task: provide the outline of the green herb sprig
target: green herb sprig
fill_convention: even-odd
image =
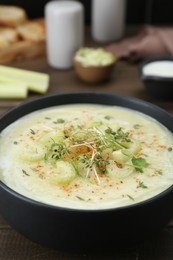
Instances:
[[[146,158],[138,157],[134,156],[133,152],[132,154],[131,151],[127,150],[122,150],[122,154],[123,154],[130,158],[133,166],[134,167],[136,171],[143,172],[144,168],[147,168],[149,165],[145,159]]]

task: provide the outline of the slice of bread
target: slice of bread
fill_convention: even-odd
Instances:
[[[27,20],[27,15],[24,9],[21,8],[16,6],[12,6],[0,5],[0,25],[6,26],[9,27],[15,27],[23,23]]]
[[[18,42],[18,35],[15,29],[11,28],[1,28],[0,26],[0,49],[10,46],[10,45],[15,43]]]
[[[12,6],[0,5],[0,64],[7,64],[13,61],[32,58],[45,55],[46,53],[46,38],[45,23],[44,18],[40,19],[36,19],[32,20],[28,19],[25,10],[20,7]]]
[[[43,41],[44,41],[46,36],[45,35],[45,26],[44,21],[40,19],[40,20],[29,21],[25,23],[18,26],[17,29],[18,34],[21,39],[34,42]]]
[[[13,44],[8,47],[0,49],[0,64],[8,64],[16,60],[22,60],[29,59],[45,55],[46,51],[46,45],[45,41],[39,42],[21,41],[20,41]]]

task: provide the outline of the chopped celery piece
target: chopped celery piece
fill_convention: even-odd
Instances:
[[[113,152],[113,159],[118,163],[123,164],[127,162],[130,158],[130,156],[129,156],[123,152],[121,151],[123,150],[117,150]],[[136,140],[131,144],[132,145],[128,148],[130,149],[124,149],[124,151],[127,150],[127,154],[128,153],[132,155],[131,158],[139,152],[140,152],[141,148],[140,142]]]
[[[94,121],[90,124],[92,125],[89,125],[89,128],[92,128],[101,126],[103,123],[102,121]]]
[[[70,163],[63,161],[59,161],[56,163],[57,171],[54,175],[53,174],[50,178],[50,182],[53,184],[58,185],[64,185],[69,183],[74,180],[76,176],[76,172],[74,168]]]
[[[121,168],[120,166],[120,168],[113,162],[115,161],[110,160],[110,164],[106,167],[108,175],[109,176],[114,179],[121,179],[121,180],[126,178],[130,175],[133,174],[133,168],[128,166]]]
[[[0,80],[0,98],[7,98],[11,99],[14,98],[18,98],[22,99],[27,97],[28,90],[27,85],[23,82],[10,81],[6,81]]]
[[[20,158],[25,161],[31,162],[35,162],[43,160],[45,155],[43,151],[39,149],[39,152],[38,149],[35,147],[30,150],[29,149],[27,150],[22,150],[19,155]]]
[[[140,142],[136,140],[137,141],[134,141],[130,149],[131,152],[136,155],[137,153],[141,151],[141,143]]]
[[[38,142],[41,144],[45,145],[49,145],[54,142],[57,143],[55,142],[60,142],[62,141],[64,137],[64,133],[62,131],[58,131],[54,130],[55,131],[52,131],[44,135],[38,139]]]
[[[125,162],[129,160],[129,156],[128,158],[127,156],[123,154],[121,150],[117,150],[113,152],[113,157],[114,161],[115,161],[120,164],[124,164]]]
[[[7,66],[0,65],[0,80],[7,81],[15,81],[20,82],[27,85],[28,89],[29,90],[43,94],[47,91],[49,83],[49,75],[45,73],[36,72],[22,69],[9,67]]]
[[[108,65],[114,63],[116,58],[115,57],[112,53],[107,51],[102,48],[90,48],[84,47],[86,48],[81,48],[76,52],[75,59],[76,60],[82,63],[82,64],[94,66],[103,66]]]

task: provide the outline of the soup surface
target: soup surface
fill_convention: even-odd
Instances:
[[[95,105],[85,104],[76,104],[74,105],[65,105],[44,109],[28,114],[10,125],[0,133],[0,178],[6,185],[21,194],[37,201],[52,205],[71,208],[86,209],[99,209],[114,208],[139,202],[149,198],[161,192],[171,186],[173,182],[173,134],[155,120],[141,113],[132,110],[114,106]]]

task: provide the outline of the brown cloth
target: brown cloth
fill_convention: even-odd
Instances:
[[[132,61],[136,61],[148,58],[153,58],[167,56],[172,56],[173,54],[173,27],[160,27],[148,26],[143,29],[140,33],[135,36],[127,38],[124,39],[120,41],[104,47],[106,48],[106,49],[114,53],[117,58],[120,59],[127,59]]]

